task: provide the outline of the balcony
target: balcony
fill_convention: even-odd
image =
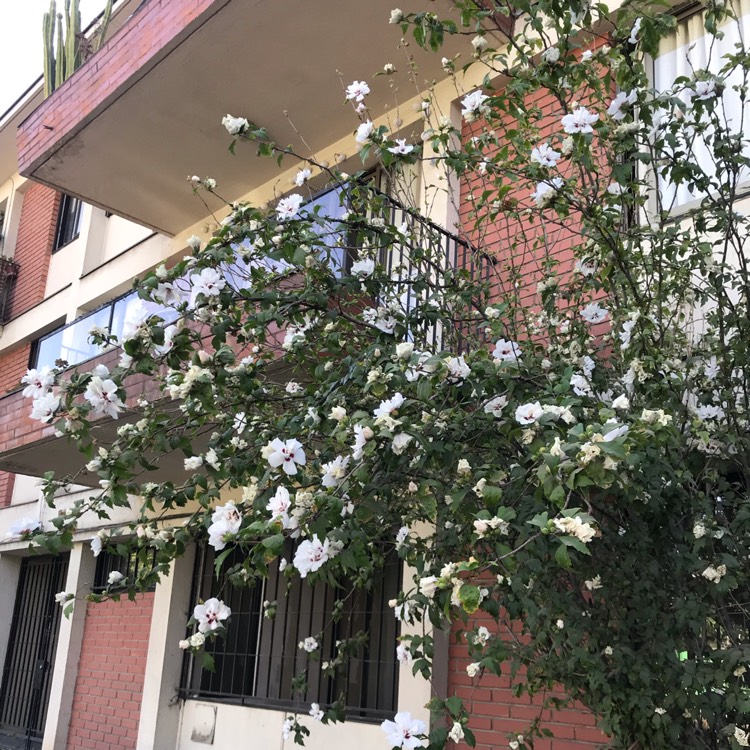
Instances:
[[[54,427],[30,419],[31,403],[19,389],[0,398],[0,470],[36,476],[52,470],[61,475],[76,472],[84,466],[85,460],[69,439],[55,435]],[[404,207],[397,201],[378,193],[383,200],[381,218],[391,226],[406,225],[413,244],[431,248],[433,255],[441,260],[436,264],[415,266],[410,257],[408,241],[394,249],[389,256],[380,259],[395,281],[410,278],[414,271],[441,276],[455,269],[463,269],[488,284],[491,280],[491,258],[477,252],[464,241]],[[70,365],[89,371],[100,363],[113,368],[120,356],[120,349],[101,350],[87,342],[89,332],[94,324],[119,335],[136,306],[144,303],[132,292],[115,299],[62,328],[52,332],[38,342],[33,364],[39,367],[63,360]],[[113,440],[119,425],[139,419],[135,401],[143,395],[151,401],[160,397],[157,381],[142,375],[133,375],[126,384],[130,410],[117,420],[104,418],[94,428],[96,439],[105,445]],[[464,347],[466,329],[445,330],[437,324],[423,332],[431,349],[438,350],[445,345],[457,351]],[[174,479],[184,475],[181,452],[161,458],[159,468],[148,476],[149,482]],[[333,190],[320,196],[307,205],[321,216],[338,215],[341,209],[339,196]],[[345,272],[349,254],[342,248],[334,247],[329,259],[337,274]],[[290,377],[285,364],[281,359],[268,373],[268,378],[284,383]],[[399,302],[407,310],[420,303],[419,297],[407,291]],[[83,476],[77,482],[97,484],[98,476]],[[276,332],[279,344],[284,337],[284,330]],[[174,402],[164,403],[164,409],[176,408]],[[154,304],[151,311],[159,313],[159,308]]]
[[[194,174],[216,178],[223,198],[235,200],[278,175],[274,160],[255,158],[253,148],[241,149],[236,158],[228,153],[229,136],[219,124],[224,113],[245,116],[268,129],[270,137],[283,144],[294,143],[307,152],[290,125],[290,119],[315,153],[352,134],[358,121],[345,100],[337,71],[347,80],[369,79],[389,61],[402,71],[394,76],[402,103],[417,93],[409,78],[405,51],[399,49],[400,27],[387,24],[393,0],[357,2],[290,0],[281,4],[275,0],[144,0],[101,50],[22,122],[18,132],[19,169],[23,175],[171,236],[206,218],[206,207],[192,195],[185,176]],[[408,49],[419,68],[420,81],[444,78],[439,55],[425,53],[412,42]],[[376,85],[367,100],[374,118],[393,108],[396,102],[387,84]],[[452,4],[447,0],[418,0],[415,7],[446,15]],[[449,39],[443,54],[468,53],[470,46],[464,36]],[[404,116],[416,117],[410,106]]]

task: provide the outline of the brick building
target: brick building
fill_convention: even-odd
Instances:
[[[59,590],[82,592],[102,585],[114,561],[93,556],[88,542],[101,526],[94,517],[79,529],[73,548],[60,558],[33,557],[8,531],[26,520],[48,524],[53,512],[41,503],[36,479],[49,470],[67,471],[83,459],[50,427],[32,421],[18,385],[27,368],[63,360],[89,369],[113,355],[100,353],[86,340],[93,324],[120,331],[134,298],[129,293],[133,278],[184,253],[188,236],[207,237],[222,205],[205,205],[194,196],[185,175],[214,176],[227,199],[263,203],[289,190],[296,166],[280,172],[271,160],[258,160],[247,150],[230,156],[220,118],[227,112],[257,121],[281,142],[293,139],[292,121],[320,160],[357,163],[353,113],[343,106],[338,70],[348,79],[366,80],[399,54],[399,28],[386,24],[391,6],[381,0],[364,3],[248,3],[241,0],[122,0],[113,20],[114,33],[101,50],[44,102],[39,85],[0,119],[0,247],[8,269],[0,295],[0,471],[0,633],[0,663],[4,664],[0,694],[0,748],[120,748],[197,750],[207,746],[227,749],[246,736],[259,746],[281,746],[282,711],[290,705],[269,676],[261,687],[263,649],[249,661],[249,647],[235,644],[232,670],[252,666],[253,680],[215,680],[185,660],[177,645],[202,581],[203,562],[194,551],[177,561],[164,585],[132,602],[78,603],[70,620],[62,619],[52,596]],[[452,638],[444,638],[442,676],[432,686],[395,665],[393,648],[381,655],[390,690],[373,690],[361,704],[359,718],[340,727],[317,727],[307,746],[314,748],[354,742],[363,749],[386,747],[378,722],[400,708],[429,719],[423,707],[433,692],[456,691],[471,705],[480,748],[507,747],[507,733],[520,732],[541,712],[535,701],[517,698],[507,680],[471,680]],[[539,750],[586,750],[604,742],[587,712],[571,709],[543,716],[556,739],[537,743]],[[425,218],[450,231],[460,228],[468,185],[421,198]],[[440,57],[411,49],[423,79],[435,79],[434,95],[442,111],[461,122],[456,90],[441,68]],[[401,136],[418,139],[422,126],[419,93],[400,106]],[[370,110],[386,123],[391,103],[387,86],[373,87]],[[500,254],[509,228],[499,228],[487,247]],[[466,39],[450,40],[445,54],[469,53]],[[479,85],[483,72],[472,70],[462,84],[466,92]],[[430,186],[434,167],[425,162],[419,183]],[[118,508],[109,524],[128,522],[130,513]],[[417,3],[447,13],[450,2]],[[665,59],[685,42],[677,36]],[[555,118],[554,102],[539,102]],[[250,605],[247,623],[261,617]],[[60,508],[76,497],[60,497]]]

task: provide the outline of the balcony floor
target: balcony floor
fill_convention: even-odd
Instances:
[[[166,234],[177,233],[204,219],[207,212],[186,181],[187,175],[214,176],[222,196],[231,202],[273,179],[279,170],[273,160],[256,158],[253,147],[243,144],[236,157],[227,152],[230,138],[220,123],[224,113],[247,117],[266,128],[274,141],[310,153],[293,131],[292,121],[314,153],[352,134],[359,122],[350,104],[344,102],[343,86],[356,79],[370,82],[373,92],[367,101],[374,118],[415,96],[426,81],[443,78],[440,57],[461,51],[467,60],[471,49],[467,36],[451,37],[442,53],[426,54],[412,41],[406,51],[399,48],[401,29],[388,23],[392,0],[356,2],[293,0],[194,0],[184,5],[150,0],[131,17],[105,47],[36,110],[20,127],[18,142],[22,174]],[[372,78],[389,61],[400,71],[391,82],[399,88],[395,95],[385,78]],[[451,2],[417,0],[419,8],[447,15]],[[420,82],[417,87],[408,75],[407,53],[414,56]],[[212,211],[221,208],[220,202],[210,196]],[[421,127],[416,124],[412,135],[417,138]],[[356,151],[353,136],[349,156]],[[280,183],[279,193],[291,187]]]

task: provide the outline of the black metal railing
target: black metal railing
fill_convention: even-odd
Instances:
[[[194,698],[305,712],[314,701],[325,707],[345,694],[348,717],[363,720],[381,720],[392,715],[397,705],[398,669],[396,658],[398,622],[387,602],[397,596],[401,582],[401,566],[397,558],[387,564],[381,580],[368,590],[337,588],[320,581],[314,587],[298,577],[287,579],[275,566],[264,583],[248,589],[226,586],[226,575],[214,576],[212,550],[204,547],[198,551],[194,579],[193,602],[215,596],[224,600],[233,612],[225,637],[206,642],[205,649],[214,659],[215,671],[203,670],[200,658],[186,653],[180,694],[184,698]],[[323,673],[322,664],[336,658],[336,643],[361,632],[367,633],[367,644],[348,663],[346,673],[331,677]],[[312,660],[299,644],[307,638],[319,636],[319,646]],[[243,553],[237,548],[224,562],[224,571],[244,560]],[[306,689],[295,693],[291,681],[306,669]],[[264,601],[276,602],[274,618],[264,617]],[[331,616],[336,601],[342,601],[342,615],[333,623]],[[290,543],[287,558],[293,552]]]
[[[417,213],[376,188],[369,186],[368,190],[377,200],[377,217],[384,226],[405,228],[404,240],[381,250],[379,260],[393,280],[399,303],[403,312],[407,314],[426,302],[426,295],[414,292],[409,280],[420,274],[438,285],[457,278],[460,271],[465,271],[473,281],[484,283],[489,290],[493,262],[490,256],[475,249],[466,241]],[[29,366],[37,369],[45,365],[52,367],[60,360],[70,367],[102,354],[102,348],[90,342],[90,331],[95,325],[120,338],[130,316],[136,314],[138,307],[145,306],[153,313],[164,313],[164,307],[140,299],[135,291],[129,291],[76,320],[39,338],[33,345]],[[350,233],[340,216],[347,206],[340,186],[323,192],[306,204],[306,210],[319,214],[321,232],[325,237],[327,260],[337,273],[346,273],[358,251],[349,238]],[[448,325],[439,321],[425,327],[418,335],[428,348],[436,352],[448,346],[458,351],[464,349],[471,327],[464,322]],[[488,300],[476,300],[477,307],[483,308]]]

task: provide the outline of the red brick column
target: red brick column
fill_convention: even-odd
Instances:
[[[60,194],[46,186],[34,184],[25,192],[22,206],[14,259],[20,266],[11,301],[11,316],[16,317],[43,300],[45,291],[52,247],[54,240],[60,201]]]
[[[103,748],[110,750],[132,750],[136,748],[154,595],[147,593],[138,596],[136,601],[106,602],[88,605],[67,741],[67,750]]]

